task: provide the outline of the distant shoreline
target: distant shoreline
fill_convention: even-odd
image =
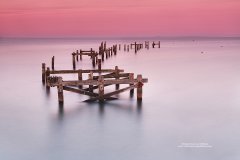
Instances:
[[[0,40],[38,40],[100,40],[104,41],[105,40],[221,40],[240,40],[240,37],[216,37],[198,36],[176,36],[172,37],[160,36],[152,37],[154,36],[150,36],[148,37],[0,37]]]

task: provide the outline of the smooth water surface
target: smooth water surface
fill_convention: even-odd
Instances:
[[[63,108],[59,107],[57,97],[57,89],[52,87],[48,93],[41,81],[41,63],[46,62],[50,67],[51,57],[55,55],[55,69],[72,69],[72,60],[71,53],[78,49],[98,49],[101,40],[53,39],[0,39],[0,71],[1,75],[0,92],[0,159],[7,160],[41,160],[45,159],[58,160],[68,159],[97,160],[154,160],[158,159],[175,160],[239,160],[240,136],[240,39],[203,39],[199,40],[183,39],[166,39],[161,41],[161,48],[149,49],[143,49],[136,54],[132,51],[128,52],[120,51],[114,56],[104,62],[102,68],[113,68],[117,66],[127,72],[132,72],[136,74],[142,74],[144,78],[148,78],[149,82],[143,86],[143,100],[141,105],[136,102],[136,95],[130,97],[129,91],[116,96],[120,99],[100,104],[98,102],[90,103],[83,102],[89,97],[65,91],[64,92],[65,103]],[[83,61],[77,63],[77,68],[87,69],[92,68],[89,57],[84,57]],[[135,41],[127,40],[107,40],[108,46],[116,43],[127,44]],[[64,79],[76,79],[77,75],[63,75]],[[112,91],[115,87],[110,87],[105,91]],[[141,43],[145,40],[137,40]]]

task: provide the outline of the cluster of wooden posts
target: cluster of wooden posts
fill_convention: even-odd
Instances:
[[[102,63],[106,57],[106,60],[113,55],[117,55],[117,49],[121,50],[121,45],[114,45],[111,47],[107,47],[106,42],[102,42],[99,48],[99,52],[94,51],[92,48],[89,50],[78,50],[72,53],[73,70],[55,70],[54,64],[55,56],[52,57],[52,65],[50,71],[50,67],[46,67],[46,63],[42,63],[42,81],[45,85],[46,82],[46,88],[50,90],[50,87],[57,87],[58,93],[58,99],[59,103],[64,103],[64,97],[63,90],[68,91],[84,95],[90,96],[89,100],[93,101],[98,100],[100,103],[106,100],[117,99],[111,96],[130,90],[130,95],[134,95],[134,88],[138,89],[137,90],[137,100],[140,101],[142,100],[142,90],[143,84],[148,82],[148,78],[143,78],[141,74],[134,77],[134,73],[125,73],[123,69],[119,69],[117,65],[112,69],[102,69]],[[93,66],[98,65],[97,69],[76,69],[76,61],[82,60],[83,55],[90,56]],[[77,74],[78,80],[63,80],[63,77],[53,75],[61,75],[64,74]],[[143,43],[134,43],[130,44],[131,49],[135,48],[135,53],[143,48]],[[104,87],[111,85],[115,85],[116,90],[112,92],[108,93],[104,93]],[[145,48],[149,48],[149,43],[145,42]],[[88,74],[87,79],[83,79],[84,74]],[[125,87],[120,89],[120,84],[125,84]],[[124,45],[124,51],[126,51],[126,45]],[[153,43],[155,46],[156,44],[154,41]],[[97,92],[94,90],[98,90]],[[159,46],[160,48],[160,41]],[[129,44],[128,49],[129,51]]]

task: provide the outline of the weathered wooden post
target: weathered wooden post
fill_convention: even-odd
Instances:
[[[42,81],[45,85],[46,78],[45,76],[46,72],[45,74],[46,70],[46,64],[44,63],[42,63]]]
[[[127,47],[127,51],[129,52],[129,44]]]
[[[137,100],[140,101],[142,100],[142,85],[143,87],[142,79],[142,75],[137,75],[137,83],[138,81],[137,88]]]
[[[103,76],[99,76],[98,82],[99,96],[99,102],[104,102],[104,80]]]
[[[106,51],[106,40],[104,43],[104,51]]]
[[[47,79],[50,75],[50,68],[48,66],[46,72],[46,77],[45,77],[47,82],[48,82]],[[47,83],[46,88],[49,89],[50,89],[50,87],[49,83]]]
[[[134,73],[129,73],[129,78],[133,83],[130,84],[130,86],[133,86],[134,84]],[[131,95],[131,98],[134,93],[134,88],[130,90],[130,97]]]
[[[72,59],[73,67],[74,71],[76,68],[75,55],[74,51],[72,54]]]
[[[58,77],[58,87],[57,85],[58,93],[58,100],[60,104],[64,102],[63,90],[62,77]]]
[[[112,57],[113,51],[113,47],[111,47],[110,50],[110,54]]]
[[[159,49],[160,47],[160,40],[159,42]]]
[[[134,43],[135,48],[134,46],[135,52],[136,53],[137,53],[138,47],[137,42]]]
[[[115,66],[115,74],[116,80],[119,79],[119,70],[118,66]],[[121,84],[116,84],[116,90],[118,90],[120,85]]]
[[[98,59],[98,69],[100,72],[101,68],[101,59]]]
[[[52,70],[54,70],[54,55],[52,58]]]
[[[95,53],[91,47],[91,51],[89,52],[91,52],[92,64],[95,68]]]
[[[124,51],[126,51],[126,44],[124,44]]]
[[[90,72],[89,76],[88,74],[88,79],[91,80],[93,80],[93,72]],[[93,85],[89,85],[89,92],[93,92]]]
[[[102,61],[104,61],[104,51],[103,50],[101,51]]]
[[[81,81],[82,81],[82,69],[79,69],[78,72],[78,80]],[[84,86],[80,85],[79,84],[79,88],[82,88]]]
[[[76,52],[76,60],[79,61],[79,54],[78,56],[79,53],[77,49]]]
[[[152,43],[152,48],[156,47],[155,46],[155,42]]]
[[[106,59],[108,59],[108,50],[106,50]]]
[[[121,44],[119,44],[119,52],[121,49]]]
[[[80,48],[80,60],[82,60],[82,50]]]

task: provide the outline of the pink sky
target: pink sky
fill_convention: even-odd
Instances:
[[[52,37],[105,36],[240,36],[240,0],[37,0],[0,0],[0,36],[16,37]]]

